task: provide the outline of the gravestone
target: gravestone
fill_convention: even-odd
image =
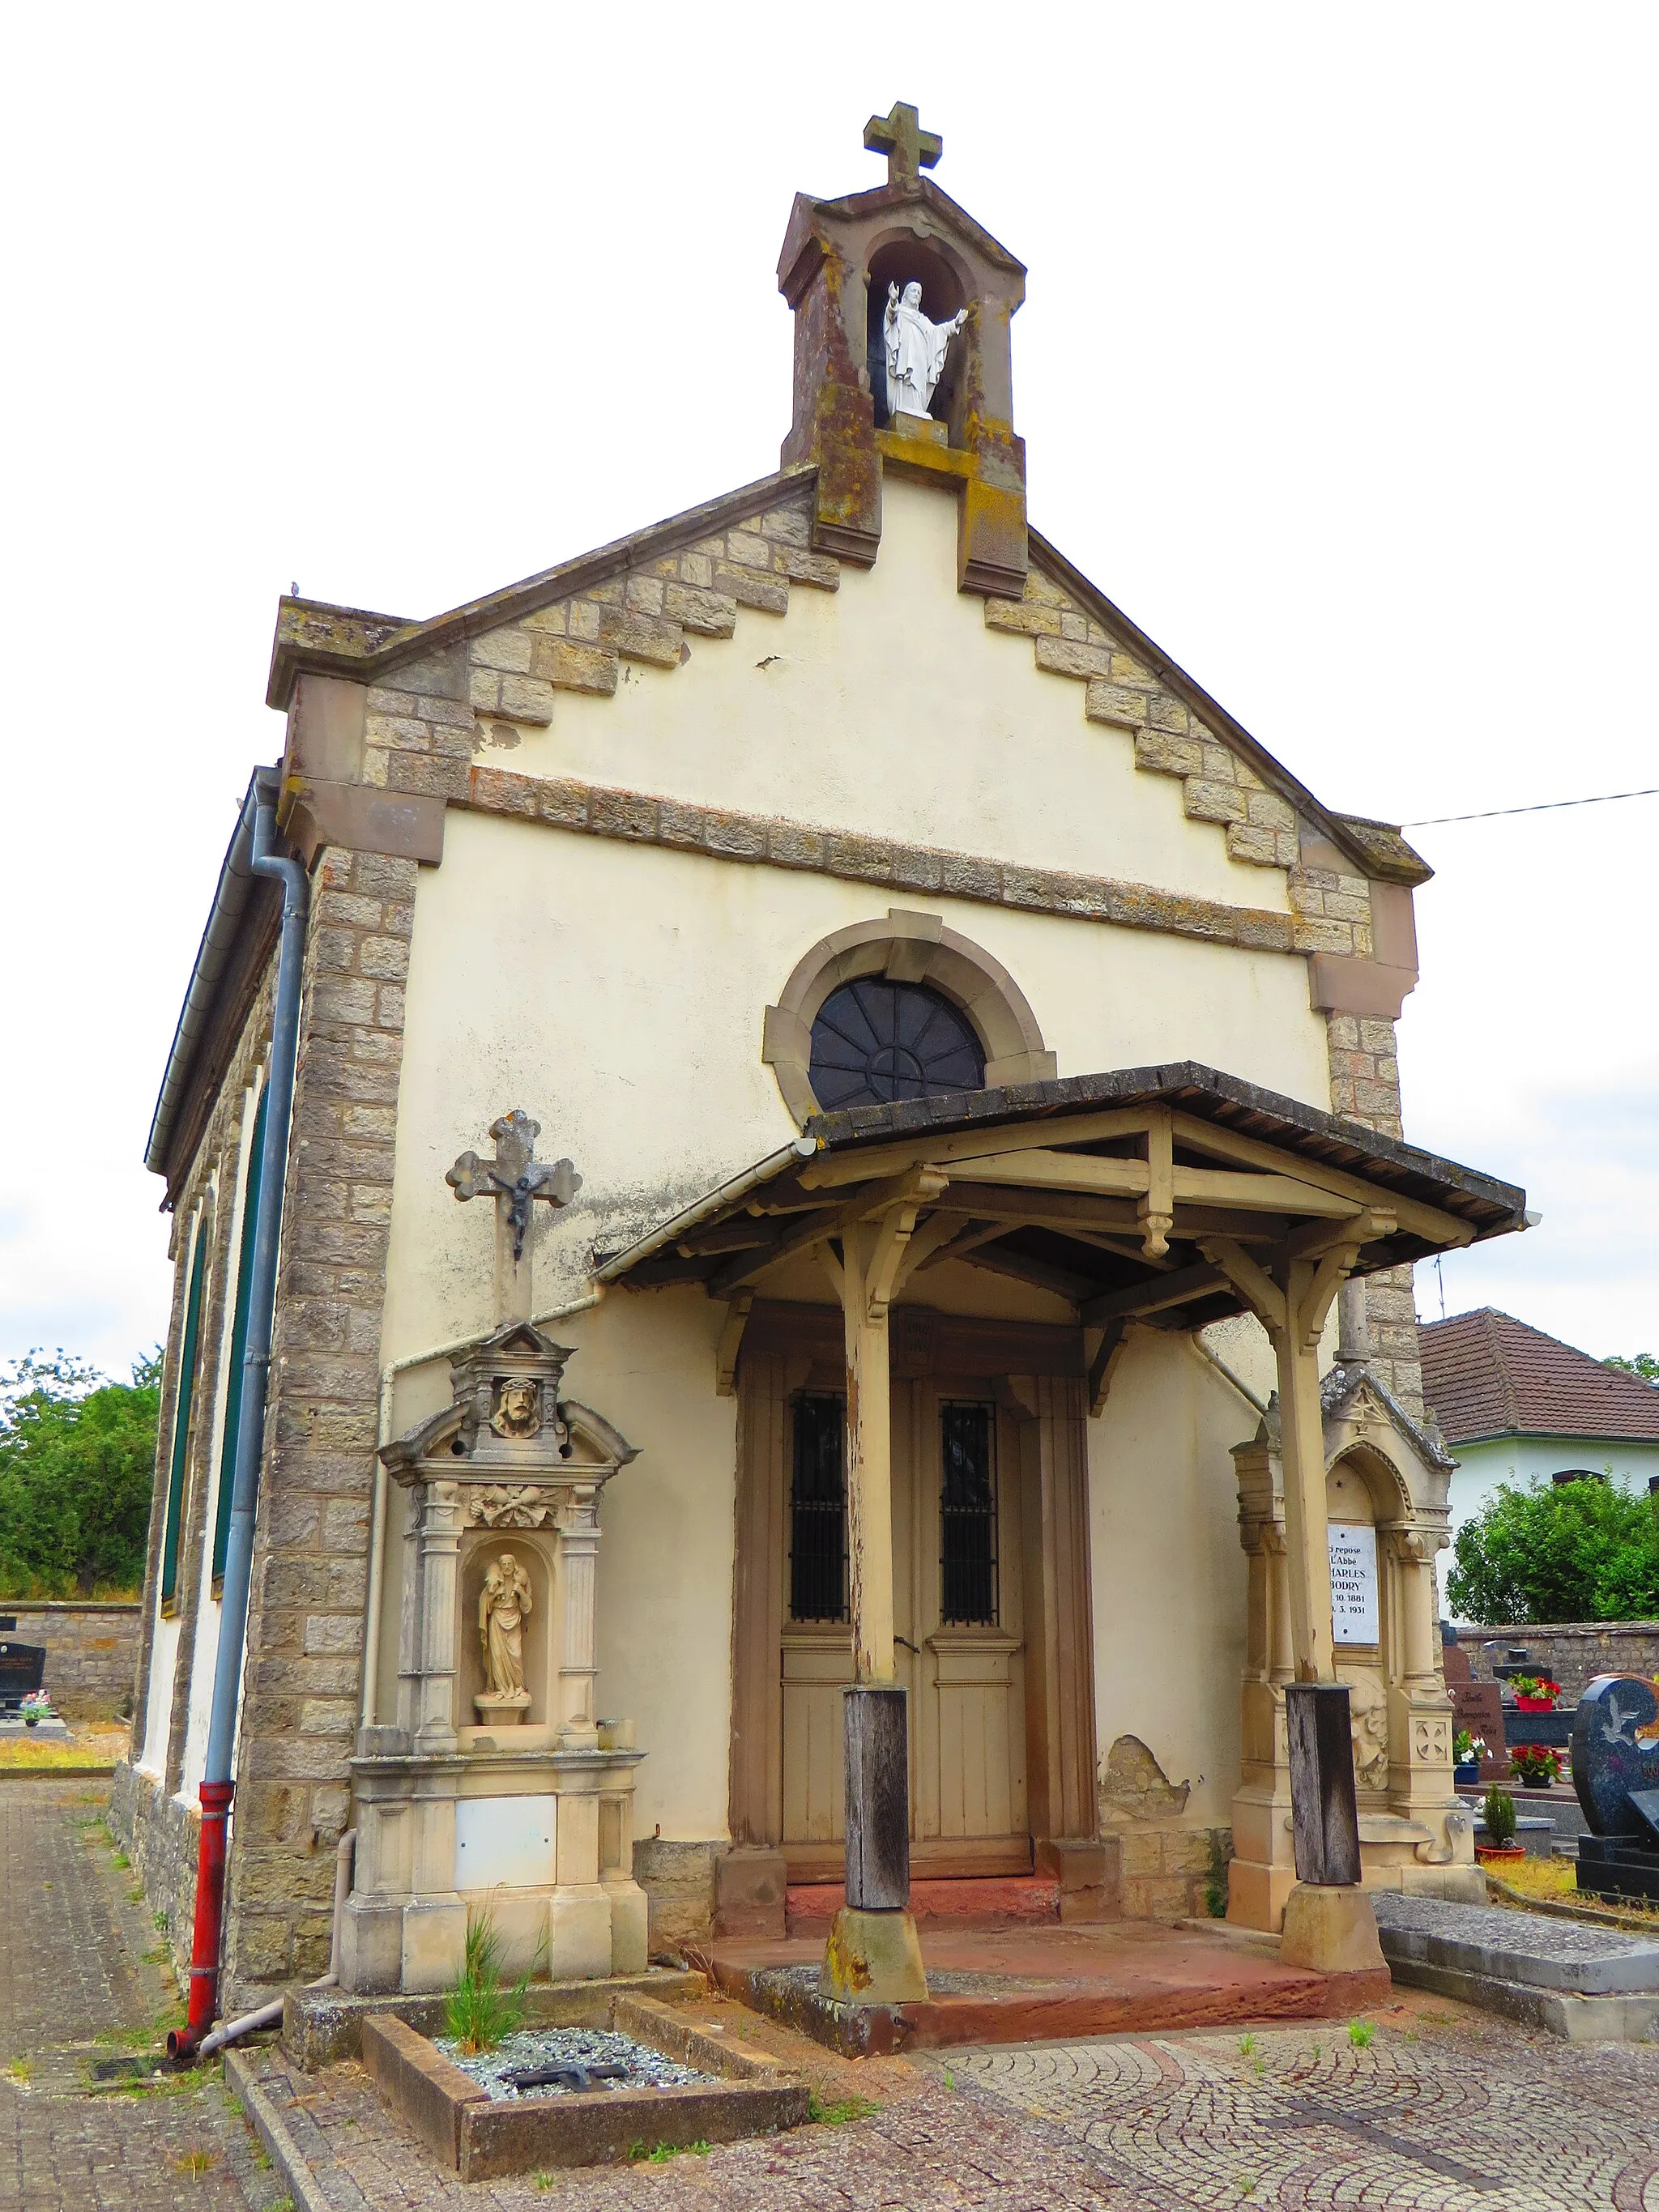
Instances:
[[[1577,1885],[1581,1890],[1659,1901],[1659,1700],[1654,1683],[1640,1676],[1599,1675],[1590,1682],[1578,1703],[1571,1737],[1571,1778],[1591,1833],[1579,1839]]]
[[[1510,1771],[1502,1693],[1498,1682],[1476,1680],[1468,1650],[1462,1647],[1455,1627],[1442,1621],[1443,1674],[1453,1706],[1454,1730],[1466,1730],[1486,1743],[1488,1752],[1478,1765],[1480,1783],[1506,1780]]]
[[[45,1648],[7,1640],[0,1642],[0,1711],[15,1711],[25,1695],[39,1691],[42,1686],[46,1657]]]

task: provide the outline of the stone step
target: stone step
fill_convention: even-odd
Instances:
[[[1382,1947],[1394,1978],[1527,2022],[1571,2041],[1652,2039],[1659,2030],[1659,1940],[1516,1909],[1466,1905],[1425,1897],[1380,1891],[1372,1893]]]
[[[1052,1879],[1036,1875],[916,1880],[911,1883],[910,1909],[919,1922],[943,1922],[957,1928],[979,1930],[1058,1923],[1060,1917],[1060,1885]],[[846,1900],[841,1883],[790,1884],[786,1893],[787,1923],[791,1936],[824,1932]]]

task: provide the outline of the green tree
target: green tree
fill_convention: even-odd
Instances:
[[[1628,1358],[1618,1355],[1608,1356],[1601,1363],[1637,1376],[1649,1384],[1659,1386],[1659,1356],[1644,1351]]]
[[[1526,1488],[1504,1484],[1481,1511],[1458,1531],[1447,1588],[1450,1603],[1460,1618],[1492,1625],[1650,1618],[1659,1613],[1659,1516],[1649,1498],[1601,1481],[1585,1480],[1558,1486],[1535,1480]]]
[[[60,1351],[50,1360],[35,1354],[13,1363],[0,1376],[0,1590],[15,1595],[88,1595],[99,1589],[134,1589],[142,1583],[152,1487],[159,1401],[159,1358],[136,1363],[130,1384],[107,1382],[94,1367]]]

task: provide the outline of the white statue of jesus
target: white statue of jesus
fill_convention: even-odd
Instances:
[[[948,341],[963,327],[967,310],[960,310],[950,321],[935,325],[922,313],[921,283],[913,281],[906,284],[902,298],[896,283],[890,283],[884,326],[889,416],[903,412],[932,421],[928,408],[942,372]]]

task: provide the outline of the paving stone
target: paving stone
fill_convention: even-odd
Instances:
[[[148,2078],[161,2045],[161,2019],[179,2015],[160,1962],[143,1955],[157,1943],[145,1906],[130,1898],[136,1877],[120,1864],[103,1820],[107,1788],[0,1779],[0,1864],[6,1866],[6,1911],[0,1915],[0,2212],[171,2212],[179,2206],[238,2212],[275,2205],[283,2193],[213,2069],[157,2082]],[[141,2059],[142,2072],[126,2081],[115,2071],[124,2059]]]

